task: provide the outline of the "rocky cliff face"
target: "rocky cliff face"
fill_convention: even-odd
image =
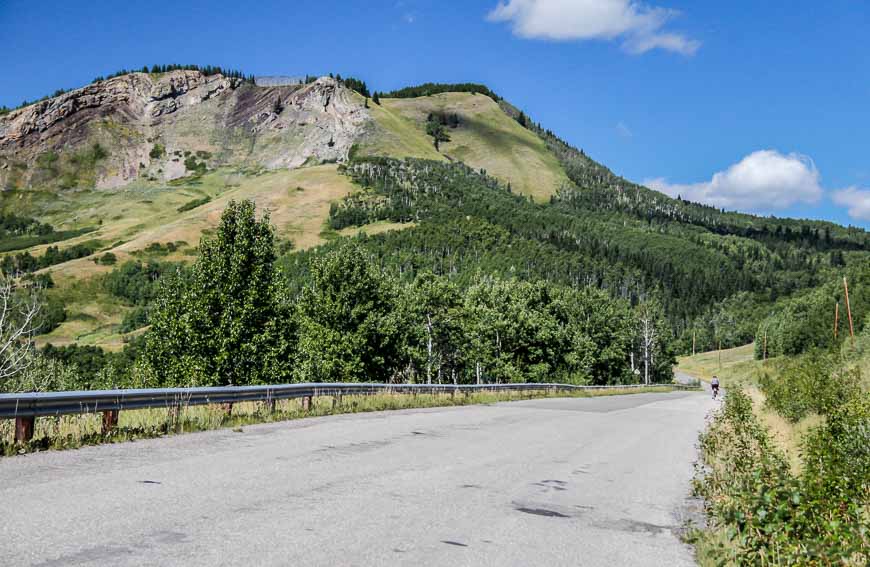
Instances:
[[[205,166],[240,165],[279,168],[346,159],[350,149],[363,132],[370,117],[359,96],[327,77],[310,84],[262,87],[220,75],[206,76],[197,71],[175,71],[159,74],[134,73],[102,81],[29,106],[0,118],[0,188],[21,188],[51,184],[55,178],[63,178],[66,186],[92,182],[98,187],[115,187],[139,178],[170,179],[190,174],[191,156]],[[88,154],[98,144],[102,152]],[[93,169],[84,172],[82,163]]]

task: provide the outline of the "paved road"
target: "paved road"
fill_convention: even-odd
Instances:
[[[547,399],[490,405],[338,416],[248,427],[241,433],[228,430],[0,459],[0,565],[492,565],[692,565],[692,554],[675,533],[682,523],[698,433],[713,402],[704,393],[679,392],[585,399]]]

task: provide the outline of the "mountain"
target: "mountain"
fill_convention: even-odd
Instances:
[[[368,233],[363,242],[386,270],[401,278],[426,268],[468,284],[485,273],[553,281],[574,287],[593,286],[633,302],[655,295],[661,298],[673,330],[684,351],[694,338],[700,347],[751,341],[760,322],[779,302],[829,281],[837,272],[866,264],[870,240],[866,232],[825,222],[757,217],[674,199],[619,177],[482,85],[424,85],[370,97],[366,84],[355,79],[271,77],[253,80],[237,74],[178,68],[163,72],[122,74],[0,115],[0,209],[4,213],[0,236],[0,265],[6,271],[49,275],[54,286],[48,293],[61,313],[41,342],[90,344],[119,349],[130,333],[147,322],[147,309],[105,283],[129,261],[159,265],[193,259],[200,236],[211,231],[230,200],[250,199],[269,214],[282,240],[282,261],[289,279],[305,280],[305,260],[330,248],[337,237]]]

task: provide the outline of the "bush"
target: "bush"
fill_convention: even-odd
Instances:
[[[149,153],[149,157],[156,160],[162,158],[165,154],[165,146],[156,142],[152,148]]]
[[[732,390],[707,433],[701,436],[702,456],[705,464],[695,482],[696,491],[705,499],[710,526],[728,541],[718,541],[714,553],[718,564],[755,565],[866,565],[870,554],[870,541],[867,523],[870,506],[870,403],[866,397],[854,400],[833,412],[828,423],[813,432],[807,444],[806,470],[800,478],[792,475],[782,455],[772,446],[768,434],[753,414],[751,400],[740,390]]]
[[[5,383],[0,382],[0,392],[38,392],[64,390],[75,390],[80,388],[81,384],[80,376],[74,367],[66,364],[61,360],[45,356],[38,353],[33,353],[29,364],[24,371],[12,377],[7,379]]]
[[[796,422],[810,414],[829,415],[838,407],[859,394],[860,372],[854,369],[847,369],[841,365],[838,357],[814,352],[806,356],[793,360],[782,362],[775,371],[762,374],[760,381],[761,388],[765,395],[767,406],[792,422]]]
[[[108,252],[96,258],[94,258],[94,262],[99,265],[108,266],[113,265],[117,263],[117,257],[114,253]]]
[[[192,200],[184,204],[177,208],[177,212],[179,213],[188,211],[208,203],[212,200],[207,196],[202,198]]]

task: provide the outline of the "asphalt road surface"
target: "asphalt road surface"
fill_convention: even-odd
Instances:
[[[703,393],[676,392],[582,399],[546,399],[490,405],[344,415],[246,427],[242,433],[226,430],[0,459],[0,565],[414,565],[521,565],[693,565],[692,551],[677,535],[684,521],[698,433],[715,402]]]

